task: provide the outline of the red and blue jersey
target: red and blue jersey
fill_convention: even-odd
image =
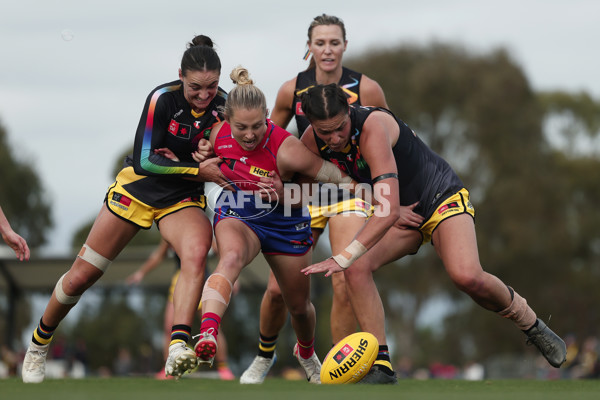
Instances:
[[[275,171],[279,176],[279,171],[277,167],[277,152],[284,140],[291,136],[289,132],[267,120],[267,129],[264,137],[254,150],[248,151],[242,148],[232,135],[229,123],[225,122],[218,133],[215,139],[214,148],[215,154],[223,160],[220,168],[224,175],[241,190],[250,191],[257,191],[260,187],[259,183],[261,177],[266,177],[271,171]]]
[[[222,219],[233,218],[246,224],[257,236],[260,241],[262,253],[269,254],[302,255],[309,251],[312,245],[312,238],[309,213],[306,207],[298,208],[286,208],[280,202],[264,203],[257,200],[254,192],[260,188],[260,177],[266,177],[271,170],[279,174],[277,166],[277,154],[281,145],[292,134],[268,120],[264,139],[251,151],[245,151],[232,136],[230,126],[226,121],[218,133],[214,143],[214,153],[223,160],[220,168],[224,175],[240,190],[234,193],[228,190],[222,191],[216,203],[214,222],[215,227]]]

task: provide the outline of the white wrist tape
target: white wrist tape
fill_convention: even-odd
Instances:
[[[367,248],[358,241],[357,240],[353,240],[350,245],[348,245],[342,253],[332,257],[343,269],[347,269],[352,263],[366,252]],[[345,256],[345,253],[347,253],[351,256],[349,258]]]
[[[315,178],[317,181],[327,183],[337,183],[335,184],[344,183],[352,183],[352,178],[348,176],[343,177],[340,169],[336,167],[333,163],[324,160],[322,166],[318,172]]]

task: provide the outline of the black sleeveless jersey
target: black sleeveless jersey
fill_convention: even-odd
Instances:
[[[120,182],[128,192],[139,200],[153,207],[164,208],[174,204],[190,196],[194,197],[203,194],[203,183],[188,180],[183,177],[197,175],[199,165],[191,156],[201,138],[209,138],[212,126],[224,119],[219,108],[225,104],[226,92],[219,88],[217,95],[206,111],[199,115],[193,111],[184,96],[182,82],[177,80],[158,86],[148,96],[136,132],[133,154],[125,158],[124,167],[133,167],[135,174],[126,174],[128,182]],[[160,155],[154,154],[154,150],[159,148],[169,148],[180,159],[178,163]]]
[[[306,129],[310,124],[302,110],[301,105],[300,95],[312,87],[316,85],[316,72],[314,68],[298,73],[296,80],[296,87],[292,107],[298,129],[299,136],[301,136]],[[348,103],[351,104],[361,105],[360,100],[360,82],[362,74],[354,71],[347,68],[343,67],[343,72],[338,84],[344,91],[348,97]]]
[[[400,204],[404,207],[419,201],[414,211],[427,219],[431,216],[441,202],[465,186],[446,161],[433,151],[412,131],[410,127],[386,109],[374,107],[358,107],[350,106],[351,136],[349,145],[342,152],[333,152],[315,133],[314,135],[321,157],[332,162],[355,180],[362,183],[372,184],[370,169],[361,154],[359,145],[361,132],[366,119],[372,112],[379,111],[386,112],[395,117],[400,129],[398,140],[392,149],[397,167],[399,184]]]

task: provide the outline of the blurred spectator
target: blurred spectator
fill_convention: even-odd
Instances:
[[[485,376],[485,370],[482,364],[472,361],[465,365],[463,372],[463,379],[471,381],[476,381],[483,380]]]

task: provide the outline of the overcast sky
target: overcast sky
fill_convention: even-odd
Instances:
[[[9,141],[19,158],[34,166],[52,203],[55,226],[44,252],[49,255],[65,252],[74,230],[97,215],[107,188],[113,182],[112,169],[118,155],[131,145],[146,96],[155,86],[177,79],[179,63],[186,44],[195,34],[207,34],[215,42],[223,64],[221,86],[230,90],[229,71],[239,64],[248,68],[257,85],[262,88],[271,108],[280,85],[307,66],[303,59],[308,26],[314,17],[322,13],[334,14],[345,21],[349,43],[347,57],[360,54],[371,48],[395,46],[405,42],[426,44],[434,40],[462,45],[475,52],[488,52],[499,47],[507,48],[523,69],[535,89],[583,90],[600,99],[600,57],[596,40],[600,37],[600,3],[592,0],[506,0],[502,1],[452,0],[427,1],[383,0],[374,2],[327,0],[305,0],[296,2],[263,0],[207,2],[203,1],[35,1],[22,0],[0,3],[0,121],[8,131]]]

